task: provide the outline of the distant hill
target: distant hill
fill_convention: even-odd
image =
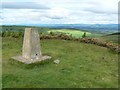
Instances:
[[[26,27],[24,26],[29,26],[29,27],[33,26],[34,28],[34,26],[39,27],[44,27],[52,29],[54,28],[55,29],[73,29],[77,30],[75,29],[80,30],[87,31],[93,33],[108,34],[110,34],[118,32],[118,24],[29,24],[25,25],[14,25],[14,27],[19,26]]]
[[[120,37],[120,32],[115,32],[117,33],[108,34],[101,37],[103,39],[107,41],[112,41],[112,42],[120,44],[120,41],[118,40]]]
[[[113,35],[120,35],[120,32],[115,32],[117,33],[114,33],[106,35],[106,36]]]

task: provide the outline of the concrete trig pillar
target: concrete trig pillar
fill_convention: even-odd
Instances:
[[[36,29],[29,28],[25,28],[24,36],[23,45],[22,52],[22,56],[11,57],[14,59],[22,62],[28,64],[40,61],[52,58],[49,56],[42,56],[40,44],[40,40],[38,30]]]
[[[30,28],[25,28],[24,39],[23,43],[22,56],[27,59],[40,59],[40,57],[42,57],[40,46],[40,43],[39,34],[37,30]]]

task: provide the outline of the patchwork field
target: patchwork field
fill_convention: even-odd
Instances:
[[[104,47],[97,46],[92,44],[79,43],[79,42],[63,40],[41,40],[41,45],[43,54],[49,55],[52,56],[52,59],[46,62],[39,63],[28,65],[15,61],[10,58],[13,56],[19,55],[21,54],[22,42],[22,38],[3,37],[2,58],[3,56],[2,63],[3,63],[2,68],[2,80],[3,88],[63,88],[113,88],[117,88],[118,86],[118,54],[115,53]],[[56,64],[52,61],[56,60],[60,60],[60,64]]]

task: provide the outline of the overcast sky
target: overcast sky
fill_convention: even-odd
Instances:
[[[0,18],[0,22],[2,22],[2,24],[109,24],[118,23],[118,1],[120,0],[2,0],[2,11],[0,12],[2,15]]]

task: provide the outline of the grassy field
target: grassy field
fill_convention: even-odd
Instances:
[[[37,28],[40,33],[43,32],[41,33],[47,34],[51,32],[51,31],[54,32],[60,32],[68,34],[69,32],[69,35],[72,34],[72,36],[78,38],[79,37],[83,37],[81,36],[85,33],[83,32],[86,32],[86,36],[95,37],[99,37],[103,34],[96,33],[92,33],[87,31],[82,30],[68,29],[53,29],[47,28],[43,27],[45,28],[39,27],[35,26],[37,27],[31,26],[3,26],[2,29],[4,31],[12,31],[17,32],[15,31],[19,32],[23,31],[22,32],[26,29],[25,28],[29,27],[33,28]]]
[[[120,37],[120,35],[109,35],[107,36],[99,37],[99,38],[104,40],[108,42],[111,42],[120,44],[120,41],[118,40]]]
[[[3,57],[2,61],[3,65],[2,69],[2,80],[3,88],[63,88],[92,88],[114,88],[118,87],[118,54],[114,53],[106,48],[90,44],[81,43],[77,42],[61,40],[41,40],[41,45],[43,54],[49,55],[53,58],[47,62],[28,65],[15,61],[10,58],[13,56],[19,55],[21,54],[22,42],[22,38],[10,38],[4,37],[3,40],[3,44],[2,53]],[[57,59],[61,60],[59,64],[54,64],[53,61]]]
[[[76,30],[63,29],[59,29],[57,30],[49,30],[48,33],[53,32],[57,32],[66,33],[67,35],[71,35],[72,33],[72,36],[77,38],[82,37],[82,36],[84,33],[84,31]],[[86,32],[86,36],[91,36],[91,33],[90,32]]]

